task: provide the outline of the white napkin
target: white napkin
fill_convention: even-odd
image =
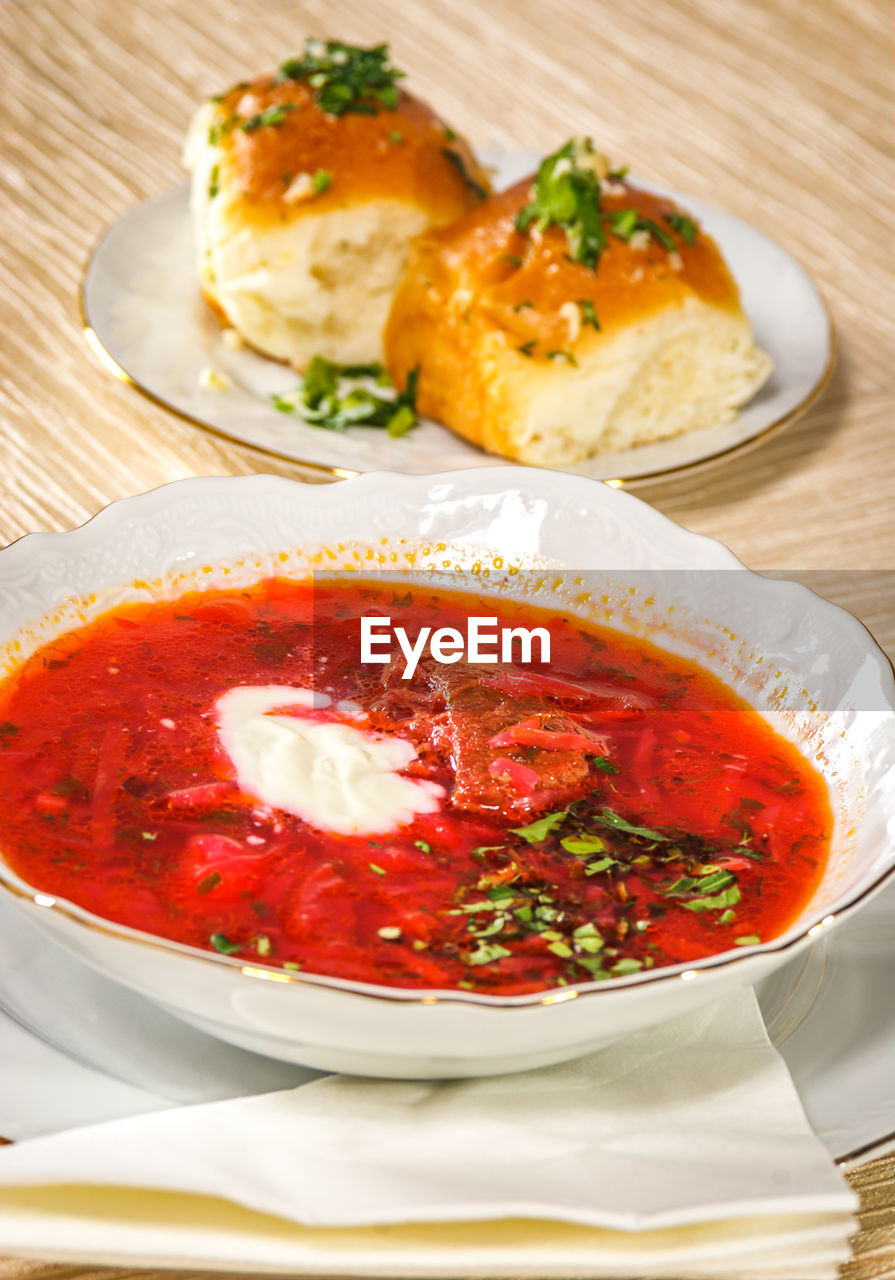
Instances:
[[[446,1083],[381,1081],[331,1076],[288,1091],[143,1115],[29,1140],[0,1151],[0,1187],[66,1183],[163,1189],[218,1197],[313,1228],[367,1228],[379,1225],[531,1219],[591,1227],[591,1245],[572,1232],[569,1257],[537,1261],[537,1274],[640,1275],[647,1265],[651,1274],[824,1280],[846,1257],[856,1199],[809,1127],[784,1063],[769,1044],[753,994],[744,990],[716,1005],[636,1035],[577,1061],[518,1075]],[[441,1247],[442,1273],[462,1272],[463,1230],[456,1229],[456,1248]],[[524,1257],[491,1259],[492,1274],[524,1273]],[[396,1259],[387,1257],[372,1274],[395,1274]],[[544,1226],[562,1253],[563,1232]],[[481,1250],[468,1269],[485,1274]],[[421,1254],[412,1267],[403,1274],[424,1274]],[[430,1256],[426,1275],[439,1273]]]

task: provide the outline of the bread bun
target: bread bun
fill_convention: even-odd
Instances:
[[[632,186],[619,175],[607,175],[608,165],[584,140],[574,140],[544,163],[552,166],[539,197],[540,181],[530,178],[481,204],[451,226],[425,233],[415,242],[407,271],[394,300],[385,335],[387,365],[398,386],[418,366],[417,408],[490,452],[534,464],[556,466],[729,421],[770,375],[772,361],[755,343],[734,282],[715,243],[672,202]],[[588,199],[565,224],[549,214],[567,214],[577,196]],[[571,173],[578,183],[571,196],[558,180]]]
[[[488,180],[467,146],[424,103],[398,88],[384,46],[365,51],[333,42],[309,41],[303,57],[285,64],[279,73],[238,85],[198,109],[185,146],[185,161],[192,174],[192,205],[202,291],[223,324],[233,326],[250,345],[265,354],[303,369],[317,353],[344,365],[382,359],[382,331],[413,235],[462,216],[489,192]]]

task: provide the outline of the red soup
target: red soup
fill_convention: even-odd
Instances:
[[[243,591],[192,593],[168,603],[123,605],[41,649],[0,687],[0,820],[4,858],[29,883],[116,922],[253,963],[404,987],[451,988],[509,995],[636,973],[773,938],[788,926],[814,891],[827,855],[831,816],[824,782],[799,753],[711,675],[652,646],[554,613],[457,593],[349,578],[323,585],[271,579]],[[360,662],[362,620],[389,618],[412,638],[432,623],[466,632],[469,617],[483,615],[549,632],[551,661],[472,662],[463,652],[441,661],[423,648],[412,672],[402,656],[387,664]]]

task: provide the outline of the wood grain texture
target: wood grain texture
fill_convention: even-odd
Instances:
[[[238,79],[273,65],[314,33],[365,43],[388,40],[416,90],[477,145],[550,149],[574,132],[592,134],[617,161],[633,160],[639,173],[730,209],[780,242],[813,273],[831,308],[839,339],[839,362],[827,394],[801,421],[753,451],[689,478],[639,486],[638,494],[682,524],[725,541],[750,567],[813,572],[810,580],[865,620],[891,654],[895,652],[895,478],[891,445],[895,402],[893,282],[890,13],[881,0],[625,0],[282,0],[13,0],[0,8],[0,543],[32,530],[71,528],[111,500],[184,476],[268,471],[315,480],[315,474],[218,439],[168,414],[109,377],[83,344],[77,300],[78,285],[90,248],[109,221],[178,180],[181,136],[196,101]],[[895,1157],[853,1175],[866,1207],[849,1280],[895,1275]],[[11,1262],[0,1264],[0,1280],[139,1275]]]

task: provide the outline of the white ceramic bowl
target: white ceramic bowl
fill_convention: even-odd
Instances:
[[[456,991],[412,991],[278,970],[193,949],[105,921],[25,883],[0,861],[0,883],[40,927],[92,965],[205,1031],[255,1051],[324,1069],[398,1077],[464,1076],[525,1069],[556,1062],[723,996],[726,991],[761,979],[862,903],[895,868],[895,686],[890,665],[859,622],[802,587],[750,574],[721,544],[683,530],[640,501],[620,491],[583,478],[525,468],[486,468],[427,477],[372,474],[333,485],[311,486],[265,476],[185,480],[112,505],[77,531],[29,536],[0,552],[0,600],[3,606],[2,654],[8,671],[40,644],[119,601],[168,597],[194,587],[234,586],[273,571],[299,574],[318,567],[406,570],[465,569],[494,589],[553,602],[696,658],[744,697],[816,763],[828,782],[835,820],[832,854],[821,884],[795,923],[778,939],[697,962],[533,995],[495,998]]]

